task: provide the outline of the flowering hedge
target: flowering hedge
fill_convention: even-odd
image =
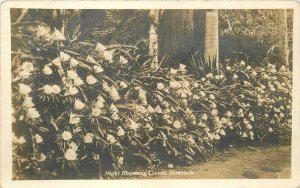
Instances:
[[[106,170],[139,167],[143,166],[154,167],[165,165],[172,168],[174,164],[188,165],[197,162],[206,161],[206,155],[219,143],[228,139],[232,142],[257,140],[264,141],[267,137],[277,140],[289,139],[291,135],[291,74],[283,67],[277,71],[273,65],[255,68],[243,62],[232,65],[224,65],[217,74],[208,73],[205,78],[198,79],[188,73],[184,64],[175,68],[154,70],[150,69],[149,62],[140,62],[135,47],[118,45],[105,46],[100,43],[94,44],[70,40],[57,30],[52,32],[45,24],[26,30],[27,35],[21,35],[27,46],[27,50],[22,49],[12,56],[13,65],[12,69],[13,113],[13,166],[16,179],[33,178],[41,179],[76,178],[98,178],[104,176]]]

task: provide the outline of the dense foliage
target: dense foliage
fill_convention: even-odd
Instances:
[[[13,65],[12,70],[13,132],[13,155],[15,179],[34,178],[40,179],[79,178],[101,178],[106,170],[130,168],[145,166],[151,168],[159,166],[187,165],[197,162],[206,161],[206,157],[218,143],[227,143],[273,140],[271,141],[289,140],[291,135],[291,73],[283,67],[278,71],[271,63],[266,67],[251,67],[248,62],[242,61],[223,65],[217,74],[209,73],[201,79],[197,79],[187,71],[185,65],[171,68],[154,70],[150,69],[149,61],[141,61],[136,47],[115,44],[106,46],[100,42],[95,43],[81,42],[66,36],[58,30],[52,31],[47,25],[39,23],[30,27],[19,24],[14,26],[15,37],[25,44],[15,43],[12,59]]]

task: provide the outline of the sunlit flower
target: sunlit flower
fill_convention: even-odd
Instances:
[[[46,75],[51,75],[53,73],[52,70],[49,65],[45,65],[43,69],[43,73]]]
[[[92,85],[96,83],[97,81],[97,80],[94,76],[90,75],[88,77],[87,75],[86,82],[90,85]]]
[[[102,45],[104,44],[98,43],[97,44],[95,50],[99,52],[102,52],[106,50],[106,46]]]
[[[248,136],[246,132],[243,132],[241,137],[243,138],[247,138]]]
[[[174,167],[172,163],[170,163],[167,165],[169,169],[175,168]]]
[[[156,108],[155,107],[155,112],[161,114],[162,112],[162,110],[160,106],[158,104]]]
[[[65,153],[64,156],[66,160],[71,161],[77,160],[77,155],[76,151],[72,149],[68,149]]]
[[[218,140],[220,140],[220,138],[219,134],[214,134],[213,137],[213,139]]]
[[[28,96],[24,98],[23,106],[26,108],[29,108],[34,107],[34,103],[32,101],[32,97],[28,97]]]
[[[124,158],[123,157],[119,157],[117,161],[118,165],[123,165],[124,161]]]
[[[120,136],[126,135],[125,134],[125,133],[124,129],[120,126],[118,126],[117,129],[117,135]]]
[[[43,142],[43,138],[38,134],[35,134],[34,137],[36,143],[38,144]]]
[[[104,51],[103,54],[103,58],[108,61],[111,62],[113,61],[113,52],[111,51]]]
[[[53,89],[52,86],[51,86],[47,84],[48,85],[44,85],[43,90],[45,94],[49,94],[48,95],[53,93]]]
[[[195,100],[199,100],[201,98],[197,95],[193,95],[193,99]]]
[[[120,81],[120,87],[123,89],[127,88],[128,86],[124,81]]]
[[[128,61],[125,57],[121,56],[120,55],[119,63],[122,64],[127,64],[128,62]]]
[[[118,90],[114,87],[112,87],[110,91],[110,94],[113,101],[117,101],[121,99],[120,98]]]
[[[104,107],[104,102],[100,100],[97,100],[97,101],[94,106],[96,107],[94,108],[99,108],[100,109]]]
[[[52,88],[52,92],[55,94],[59,94],[61,90],[61,88],[57,85],[53,85]]]
[[[26,139],[22,136],[18,138],[16,143],[19,145],[22,145],[26,143]]]
[[[137,130],[140,126],[139,124],[132,120],[131,119],[129,125],[128,123],[128,128],[133,130]]]
[[[78,145],[74,142],[70,142],[69,145],[69,147],[75,151],[77,151],[78,147]]]
[[[203,81],[205,81],[207,80],[203,77],[202,76],[201,81],[205,82]]]
[[[77,110],[82,110],[85,106],[85,104],[79,99],[75,99],[74,108]]]
[[[72,96],[77,94],[78,93],[78,89],[75,87],[71,87],[67,90],[70,91],[68,93]]]
[[[92,110],[92,114],[94,117],[98,117],[101,113],[102,111],[101,110],[97,108],[93,108]]]
[[[31,86],[26,85],[21,83],[20,85],[19,83],[19,91],[20,95],[24,95],[23,96],[28,94],[33,90],[29,87]]]
[[[237,79],[238,77],[238,75],[234,74],[233,77],[233,79]]]
[[[177,70],[172,68],[170,68],[170,74],[175,75],[177,72]]]
[[[70,54],[69,56],[68,54],[64,52],[60,52],[60,58],[61,62],[64,62],[69,61],[71,57],[70,58]]]
[[[78,76],[77,72],[73,70],[68,70],[67,72],[67,76],[71,79],[76,79]]]
[[[270,126],[268,129],[268,133],[269,131],[270,133],[274,131],[273,130]]]
[[[163,83],[157,83],[157,89],[159,90],[163,90],[165,87]]]
[[[41,153],[39,159],[38,157],[38,161],[43,162],[41,161],[45,161],[47,157],[46,156],[44,153]]]
[[[78,77],[74,79],[74,84],[75,86],[79,86],[83,85],[83,80],[79,77]]]
[[[228,122],[226,118],[221,118],[221,123],[223,124],[227,124],[227,122]]]
[[[203,116],[201,117],[203,121],[204,119],[206,121],[208,118],[207,114],[205,113],[201,115]]]
[[[249,70],[252,68],[252,67],[248,65],[246,69]]]
[[[217,116],[218,114],[218,110],[216,109],[212,109],[211,113],[213,116]]]
[[[112,135],[111,134],[107,134],[107,141],[111,144],[115,144],[117,142],[116,138]]]
[[[100,66],[94,65],[94,67],[93,68],[95,73],[100,73],[104,71],[102,67]]]
[[[68,131],[64,131],[61,135],[61,136],[64,141],[68,141],[68,140],[72,139],[72,134]]]
[[[50,34],[50,28],[40,25],[37,27],[36,36],[36,38],[41,38],[39,37],[45,36]]]
[[[181,71],[186,71],[186,65],[180,64],[178,70]]]
[[[55,28],[54,32],[53,32],[51,37],[53,41],[57,40],[58,41],[62,41],[66,40],[65,36],[58,30]]]
[[[252,74],[253,76],[257,76],[257,72],[255,71],[253,71]]]
[[[70,63],[70,67],[73,68],[77,67],[77,66],[79,63],[79,61],[74,58],[71,58]]]
[[[213,78],[213,74],[212,73],[208,73],[206,76],[206,78],[211,79]]]
[[[32,119],[36,119],[40,117],[40,115],[38,111],[34,108],[28,108],[27,115],[28,118]]]
[[[70,115],[69,123],[73,125],[75,125],[79,124],[81,120],[80,121],[80,117],[76,114],[72,113]]]
[[[176,120],[175,122],[174,120],[173,126],[177,129],[181,128],[182,127],[181,122]]]
[[[250,130],[251,128],[252,130],[252,125],[250,124],[246,124],[246,128]]]
[[[219,134],[223,136],[227,135],[226,134],[224,130],[225,129],[221,129]]]
[[[93,141],[94,134],[90,133],[87,133],[84,137],[84,142],[88,144],[88,143],[92,143]]]
[[[239,109],[238,112],[238,116],[240,117],[244,117],[244,114],[243,109]]]
[[[212,94],[210,94],[209,97],[209,99],[214,100],[215,98],[216,97]]]
[[[59,57],[58,57],[54,59],[51,63],[59,67],[61,66],[61,61]]]
[[[231,70],[231,67],[230,66],[226,66],[226,70],[229,70],[227,71]]]
[[[247,64],[242,60],[240,64],[243,66]]]
[[[148,123],[147,123],[145,127],[146,127],[148,131],[153,131],[154,130],[152,126]]]

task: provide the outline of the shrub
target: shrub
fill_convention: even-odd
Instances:
[[[19,36],[27,45],[27,50],[19,48],[13,56],[12,78],[13,124],[13,156],[15,179],[101,178],[106,170],[145,167],[155,167],[169,164],[186,165],[207,160],[205,156],[214,149],[215,145],[229,138],[233,141],[239,140],[249,142],[256,139],[262,141],[271,136],[275,140],[285,139],[290,136],[291,114],[291,74],[283,68],[278,72],[273,66],[252,68],[244,62],[231,66],[223,66],[218,74],[208,73],[205,78],[197,79],[187,71],[185,65],[168,69],[151,70],[148,65],[149,61],[141,62],[133,46],[92,44],[87,42],[72,41],[57,30],[52,31],[45,25],[37,24]]]

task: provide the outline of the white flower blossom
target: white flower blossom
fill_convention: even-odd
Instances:
[[[247,138],[248,136],[246,132],[243,132],[241,137],[243,138]]]
[[[79,124],[81,121],[80,117],[76,114],[72,113],[70,115],[69,122],[70,124],[75,125]]]
[[[97,80],[94,76],[90,75],[88,77],[87,75],[86,82],[90,85],[92,85],[96,83],[97,81]]]
[[[121,56],[120,55],[119,63],[122,64],[127,64],[128,62],[128,61],[125,57]]]
[[[174,120],[173,126],[177,129],[181,128],[182,127],[181,122],[176,120],[175,122]]]
[[[218,114],[218,110],[216,109],[212,109],[211,114],[213,116],[217,116]]]
[[[68,54],[64,52],[60,52],[60,58],[61,62],[64,62],[69,61],[71,57],[70,58],[70,54],[69,56]]]
[[[31,86],[26,85],[21,83],[20,85],[19,83],[19,91],[20,95],[23,95],[24,96],[30,93],[32,90],[30,87]]]
[[[75,86],[79,86],[83,85],[83,80],[79,77],[78,77],[74,79],[74,84]]]
[[[52,92],[55,94],[59,94],[61,90],[61,88],[57,85],[53,85],[52,88]]]
[[[148,123],[147,123],[145,127],[146,127],[148,131],[153,131],[154,130],[152,126]]]
[[[82,110],[85,106],[85,104],[79,99],[75,99],[74,108],[77,110]]]
[[[124,129],[120,126],[118,126],[117,129],[117,135],[120,136],[126,135],[125,134],[125,133]]]
[[[104,71],[102,67],[100,66],[94,65],[94,67],[93,68],[95,73],[100,73]]]
[[[84,137],[84,141],[86,144],[94,142],[93,141],[94,134],[90,133],[87,133]]]
[[[181,86],[181,84],[177,81],[170,81],[170,87],[175,89],[176,88],[180,88]]]
[[[69,145],[70,149],[74,149],[72,150],[77,151],[78,147],[78,145],[74,142],[70,142]]]
[[[73,70],[69,70],[67,71],[67,75],[70,79],[74,79],[73,80],[77,78],[78,76],[77,72]]]
[[[64,156],[66,160],[71,161],[77,160],[77,155],[76,151],[72,149],[68,149],[65,153]]]
[[[30,108],[34,107],[34,103],[32,101],[32,97],[28,97],[28,96],[24,98],[23,106],[26,108]]]
[[[57,29],[55,27],[55,31],[53,32],[51,37],[53,41],[62,41],[66,40],[65,36]]]
[[[131,119],[128,125],[128,128],[133,130],[137,130],[140,126],[139,124],[132,120]]]
[[[163,90],[165,87],[163,83],[157,83],[157,89],[159,90]]]
[[[53,59],[51,63],[56,66],[59,67],[61,67],[61,62],[59,57],[55,58],[54,61]]]
[[[268,133],[269,131],[270,133],[274,131],[273,130],[270,126],[268,129]]]
[[[102,113],[102,110],[101,110],[97,108],[93,108],[92,111],[92,116],[97,117]]]
[[[233,77],[233,79],[237,79],[238,77],[238,75],[234,74]]]
[[[18,138],[16,143],[19,145],[22,145],[26,143],[26,139],[22,136]]]
[[[95,50],[99,52],[102,52],[106,50],[106,46],[102,45],[104,44],[98,43],[97,44]]]
[[[226,70],[230,71],[231,69],[231,67],[230,66],[226,66]]]
[[[72,96],[77,94],[78,93],[78,89],[75,87],[70,87],[68,90],[68,94]]]
[[[112,62],[113,60],[113,52],[111,51],[104,51],[103,54],[103,58],[109,62]]]
[[[74,58],[71,58],[70,63],[70,68],[74,68],[78,66],[79,62],[79,61]]]
[[[223,136],[226,136],[226,134],[224,130],[225,129],[221,129],[219,134]]]
[[[107,141],[111,144],[115,144],[117,142],[116,138],[112,135],[111,134],[107,134]]]
[[[43,69],[43,73],[46,75],[51,75],[53,72],[49,65],[45,65]]]
[[[45,94],[49,95],[53,93],[53,89],[52,86],[47,84],[48,85],[44,85],[43,88],[43,90]]]
[[[175,75],[177,72],[177,70],[172,68],[170,68],[170,74]]]
[[[34,137],[36,143],[38,144],[43,142],[43,138],[38,134],[35,134]]]
[[[178,70],[182,71],[186,71],[186,65],[180,64]]]
[[[209,99],[214,100],[215,98],[216,97],[212,94],[210,94],[209,97]]]
[[[31,119],[36,119],[40,117],[40,115],[38,111],[34,108],[28,108],[27,113],[27,117]]]
[[[120,86],[123,90],[124,89],[128,87],[127,83],[123,82],[125,81],[120,81]]]
[[[208,118],[207,114],[206,113],[202,114],[202,118],[201,116],[202,120],[206,121]]]
[[[64,141],[70,141],[68,140],[72,139],[72,135],[69,131],[65,131],[63,132],[62,132],[61,136]]]
[[[240,64],[243,66],[247,64],[242,60]]]

